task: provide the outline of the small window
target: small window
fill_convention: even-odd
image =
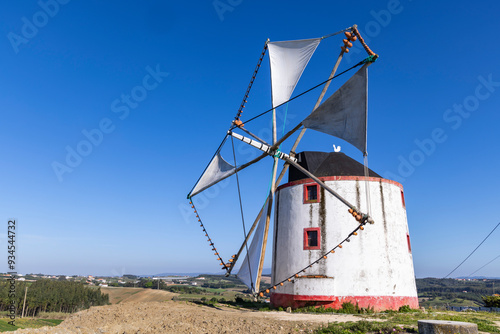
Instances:
[[[304,231],[304,245],[303,249],[306,250],[315,250],[320,249],[321,243],[320,228],[305,228]]]
[[[405,200],[403,191],[401,189],[401,196],[403,208],[405,208]]]
[[[307,231],[307,246],[312,247],[317,247],[318,245],[318,231],[312,230],[314,231]]]
[[[304,186],[304,196],[303,200],[304,204],[307,203],[318,203],[320,200],[319,195],[319,185],[317,184],[307,184],[305,185]]]
[[[407,239],[408,249],[411,254],[411,248],[410,237],[408,233],[407,235]]]

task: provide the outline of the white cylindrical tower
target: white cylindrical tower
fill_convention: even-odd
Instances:
[[[271,302],[274,306],[299,307],[310,305],[340,308],[344,302],[350,302],[361,307],[371,307],[376,310],[397,309],[405,304],[418,309],[418,302],[402,184],[385,179],[371,171],[368,178],[372,216],[375,224],[369,224],[340,249],[298,275],[292,282],[286,282],[271,292]],[[272,285],[276,284],[306,267],[345,239],[359,224],[348,212],[348,208],[336,198],[302,173],[291,166],[289,174],[289,182],[279,187],[276,194],[275,224],[274,231],[272,273]],[[363,212],[367,212],[367,206],[363,165],[341,153],[303,152],[297,155],[298,163],[320,179]]]

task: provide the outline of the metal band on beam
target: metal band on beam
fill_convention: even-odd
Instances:
[[[233,132],[228,130],[228,134],[235,138],[252,146],[268,154],[269,155],[286,161],[290,160],[296,162],[297,158],[293,158],[289,155],[278,150],[274,150],[273,151],[272,146],[269,145],[252,139]]]

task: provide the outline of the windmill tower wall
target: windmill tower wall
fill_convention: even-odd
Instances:
[[[418,309],[418,302],[403,189],[399,183],[385,179],[370,171],[368,180],[372,214],[375,224],[369,224],[340,249],[306,270],[291,282],[286,281],[283,286],[278,285],[276,290],[272,290],[271,302],[274,306],[299,307],[310,305],[323,305],[327,307],[340,308],[344,302],[351,302],[362,307],[372,307],[376,310],[397,309],[405,304]],[[346,206],[310,179],[296,170],[290,170],[288,182],[277,189],[273,249],[272,281],[274,285],[306,267],[338,244],[358,226],[358,222],[349,214]],[[299,163],[314,174],[339,194],[365,212],[367,207],[363,166],[341,153],[304,152],[298,155]]]

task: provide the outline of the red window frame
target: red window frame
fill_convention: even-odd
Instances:
[[[321,249],[321,231],[319,227],[314,227],[316,228],[304,228],[303,237],[303,249],[306,250],[317,250]],[[311,246],[309,245],[308,232],[313,232],[311,231],[316,231],[317,239],[317,245],[315,246]]]
[[[405,208],[405,202],[404,193],[402,189],[401,192],[401,196],[403,208]]]
[[[308,183],[303,185],[303,204],[314,203],[319,203],[320,201],[320,193],[319,184],[315,183]],[[315,186],[316,188],[316,190],[317,198],[313,200],[308,200],[307,201],[309,192],[308,187]]]
[[[410,253],[412,252],[411,247],[410,237],[408,233],[406,236],[407,236],[407,241],[409,253]]]

